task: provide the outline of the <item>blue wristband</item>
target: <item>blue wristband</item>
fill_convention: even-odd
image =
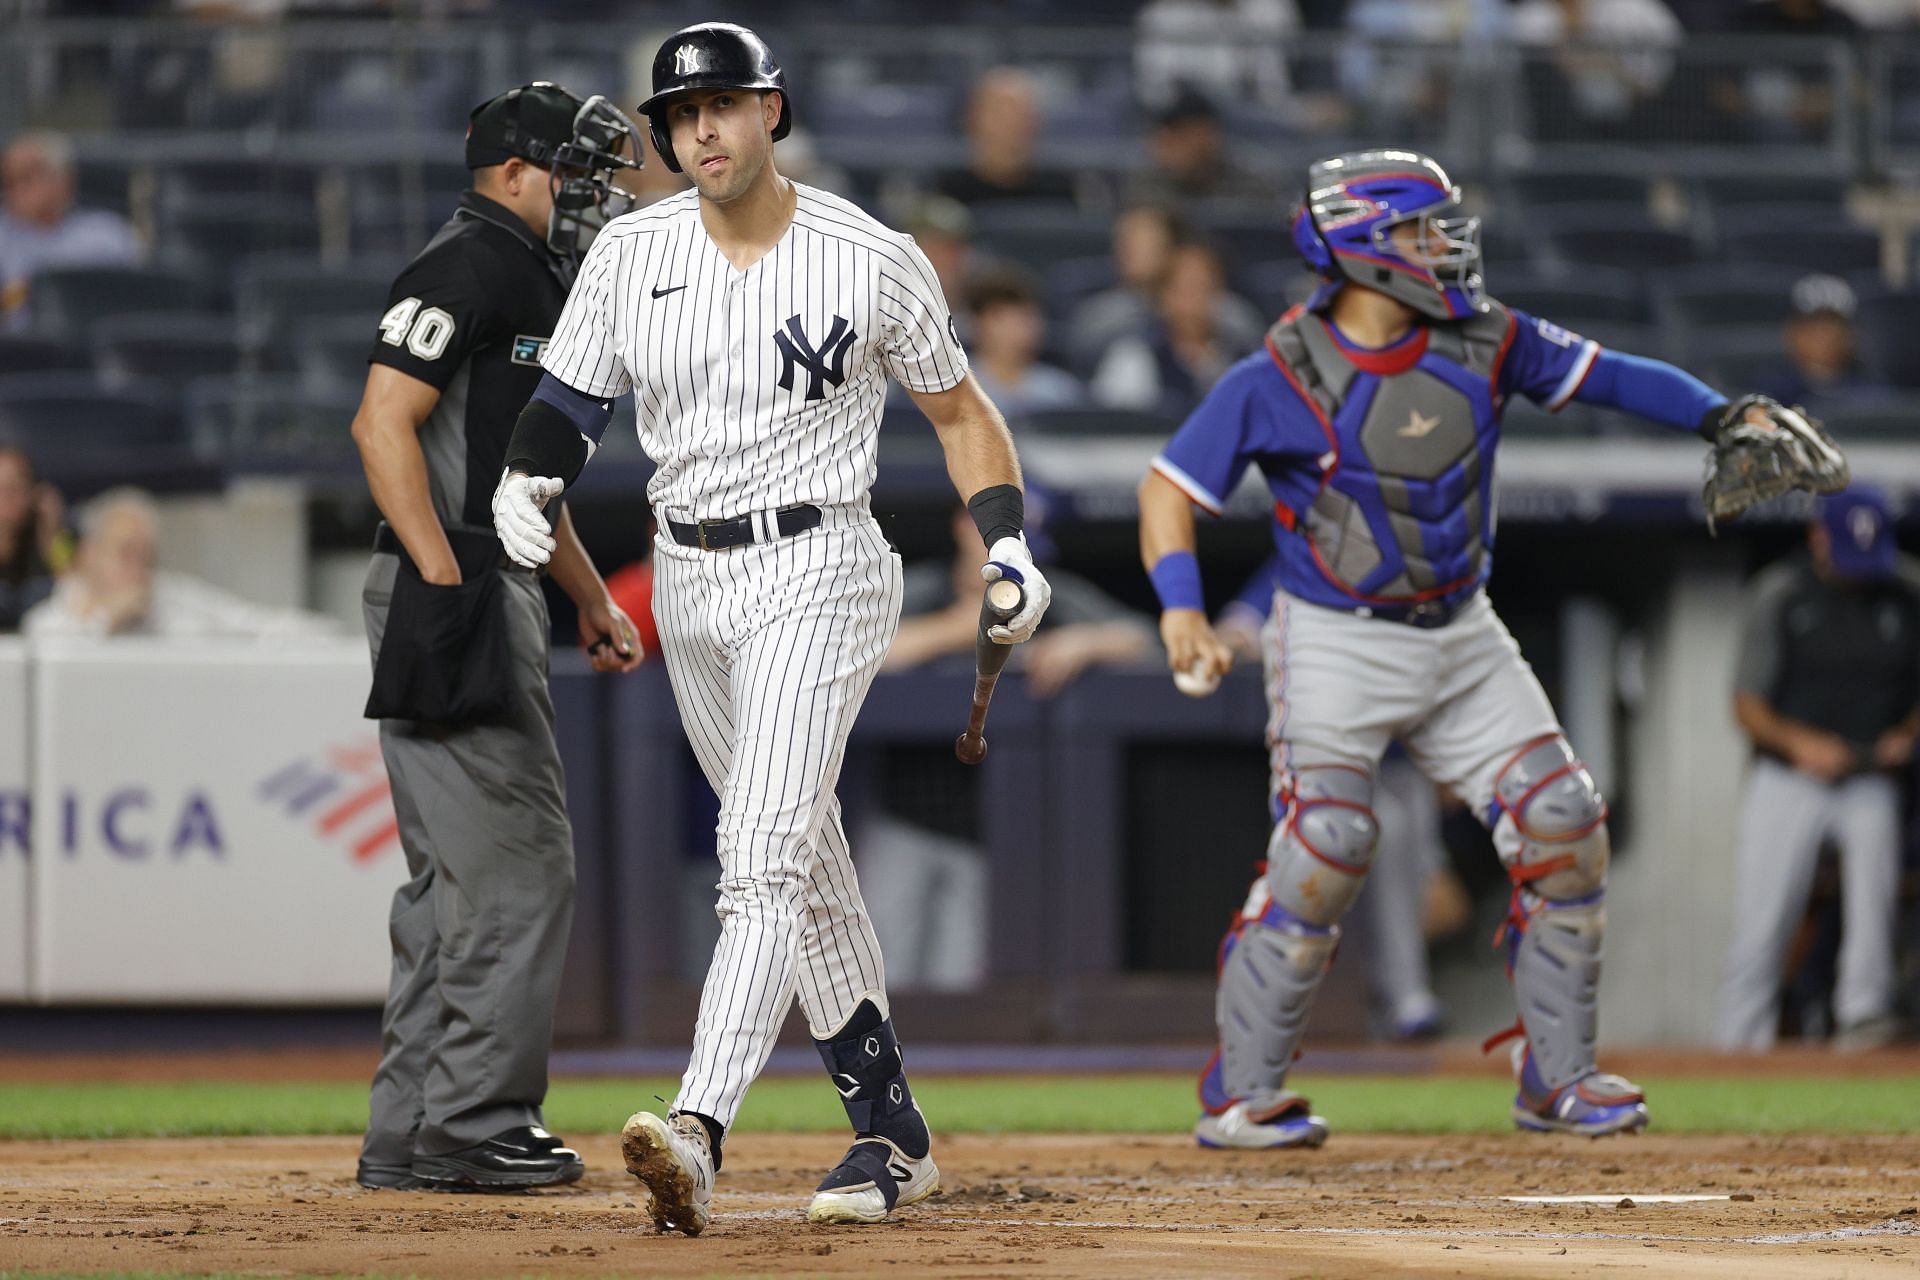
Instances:
[[[1189,609],[1204,612],[1204,597],[1199,565],[1195,555],[1188,551],[1175,551],[1164,555],[1154,564],[1149,575],[1163,609]]]

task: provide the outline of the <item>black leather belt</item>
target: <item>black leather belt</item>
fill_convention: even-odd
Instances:
[[[732,518],[707,520],[694,523],[682,523],[668,519],[667,526],[676,544],[712,551],[753,544],[758,541],[752,514]],[[822,509],[814,505],[804,504],[782,509],[774,513],[774,526],[779,537],[789,537],[820,526],[823,519]]]
[[[1365,616],[1424,629],[1440,628],[1451,622],[1465,605],[1476,597],[1470,595],[1454,602],[1424,601],[1404,606],[1367,606]]]

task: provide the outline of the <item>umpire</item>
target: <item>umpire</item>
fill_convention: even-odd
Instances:
[[[549,620],[538,578],[505,562],[491,524],[490,503],[515,419],[541,378],[540,358],[574,275],[582,240],[620,197],[607,181],[632,143],[632,124],[600,97],[587,101],[544,81],[508,91],[472,111],[465,151],[473,182],[454,215],[397,278],[380,321],[353,435],[383,517],[362,600],[375,669],[367,714],[377,719],[410,879],[395,895],[390,916],[393,968],[357,1181],[370,1189],[528,1188],[573,1182],[583,1174],[581,1158],[541,1126],[554,1007],[573,912],[573,854],[548,688]],[[640,659],[631,621],[613,602],[563,511],[556,523],[552,577],[579,607],[581,636],[596,670],[630,670]]]

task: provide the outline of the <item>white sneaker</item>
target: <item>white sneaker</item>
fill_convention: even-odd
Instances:
[[[929,1151],[925,1157],[914,1159],[893,1142],[880,1136],[864,1135],[857,1139],[840,1164],[825,1177],[806,1212],[809,1223],[879,1223],[894,1209],[919,1202],[939,1190],[939,1171]]]
[[[694,1116],[675,1113],[669,1121],[645,1110],[630,1117],[622,1131],[622,1151],[627,1170],[645,1184],[652,1194],[652,1216],[657,1231],[675,1229],[696,1237],[711,1220],[714,1172],[707,1131],[701,1121]]]
[[[1309,1111],[1305,1099],[1289,1093],[1278,1106],[1268,1106],[1257,1116],[1250,1112],[1246,1101],[1236,1102],[1219,1115],[1203,1115],[1195,1127],[1194,1134],[1199,1146],[1217,1148],[1261,1149],[1322,1146],[1329,1135],[1327,1121]]]

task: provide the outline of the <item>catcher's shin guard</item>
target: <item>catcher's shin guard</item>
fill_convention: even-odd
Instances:
[[[1512,905],[1501,932],[1520,1017],[1514,1030],[1525,1034],[1538,1080],[1549,1090],[1561,1088],[1593,1072],[1597,1034],[1597,994],[1605,925],[1604,888],[1610,853],[1604,803],[1588,773],[1563,738],[1555,736],[1527,744],[1508,761],[1496,778],[1492,825],[1496,843],[1514,886]]]
[[[1340,932],[1336,925],[1316,925],[1300,919],[1272,900],[1266,877],[1256,881],[1243,912],[1222,944],[1216,1007],[1220,1051],[1203,1076],[1200,1099],[1209,1114],[1219,1114],[1238,1103],[1258,1113],[1283,1106],[1292,1097],[1283,1086],[1308,1020],[1314,998],[1331,962]]]
[[[871,1001],[864,1001],[833,1039],[814,1041],[856,1134],[883,1137],[915,1160],[925,1158],[931,1146],[927,1124],[916,1106],[905,1075],[899,1044],[890,1018],[883,1017]]]

